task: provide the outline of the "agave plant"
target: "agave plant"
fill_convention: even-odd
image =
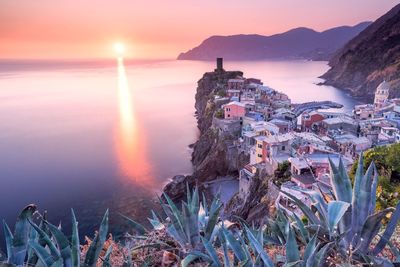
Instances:
[[[339,161],[339,166],[335,166],[331,160],[330,162],[331,174],[330,178],[332,187],[332,192],[328,198],[319,191],[308,193],[312,201],[311,208],[307,206],[294,196],[286,192],[282,192],[295,202],[307,218],[310,223],[305,228],[310,233],[314,233],[318,230],[318,238],[325,246],[329,245],[331,250],[336,252],[336,255],[346,262],[350,264],[354,262],[382,264],[390,264],[388,260],[378,255],[388,243],[400,218],[400,204],[397,205],[396,209],[390,208],[377,212],[375,211],[376,201],[376,193],[378,178],[378,173],[373,161],[364,175],[363,172],[363,158],[361,154],[353,188],[342,160]],[[383,234],[379,234],[383,220],[391,213],[391,217],[385,228]],[[372,244],[373,238],[381,237],[379,241],[374,247]]]
[[[28,205],[20,214],[17,220],[13,234],[4,220],[3,225],[5,235],[7,252],[7,261],[4,263],[0,263],[0,266],[35,266],[54,267],[58,266],[75,267],[83,266],[88,267],[96,266],[99,257],[108,233],[108,209],[105,213],[98,232],[90,245],[82,264],[81,261],[81,255],[78,230],[78,224],[73,210],[71,210],[72,214],[72,236],[70,240],[64,235],[60,228],[50,223],[46,219],[44,214],[39,226],[32,221],[32,216],[37,210],[35,205]],[[103,266],[110,266],[109,257],[112,249],[108,250],[103,258]]]
[[[203,194],[200,202],[198,187],[192,193],[187,186],[187,201],[182,201],[182,209],[180,210],[170,198],[167,194],[163,193],[163,199],[160,198],[160,203],[166,217],[165,221],[159,218],[153,210],[152,212],[152,216],[149,220],[154,230],[160,230],[165,229],[167,232],[179,245],[180,252],[185,255],[194,250],[204,250],[204,241],[208,241],[213,240],[218,232],[218,221],[222,204],[218,196],[214,198],[210,206],[208,206],[205,196]],[[124,217],[138,234],[145,235],[151,232],[143,226],[132,219],[125,216]],[[157,245],[161,244],[153,244]]]

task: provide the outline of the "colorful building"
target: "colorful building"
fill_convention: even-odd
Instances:
[[[240,120],[245,116],[246,112],[246,105],[242,103],[235,101],[233,101],[223,106],[224,110],[224,118],[228,120]]]

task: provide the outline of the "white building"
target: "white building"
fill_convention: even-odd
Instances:
[[[387,101],[389,96],[390,86],[388,82],[384,81],[377,87],[375,94],[374,103],[375,108],[378,109],[382,108],[383,106]]]

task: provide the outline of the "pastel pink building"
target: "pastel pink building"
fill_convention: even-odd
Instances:
[[[245,104],[238,102],[234,101],[224,105],[224,118],[230,120],[236,120],[241,119],[245,116],[246,112],[246,109]]]

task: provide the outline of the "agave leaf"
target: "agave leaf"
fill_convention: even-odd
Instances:
[[[317,239],[318,233],[316,233],[309,241],[306,246],[304,251],[303,258],[304,263],[306,263],[311,256],[311,255],[315,254],[316,248]]]
[[[367,184],[365,180],[368,179],[368,175],[363,175],[363,171],[364,165],[363,160],[363,156],[362,152],[359,158],[358,166],[356,172],[353,190],[352,203],[352,225],[351,223],[352,231],[352,236],[359,236],[362,226],[367,216],[363,216],[369,212],[369,208],[370,202],[366,203],[368,201],[370,201],[371,191],[367,194],[366,190]],[[353,239],[353,245],[357,243],[357,239]],[[367,204],[368,206],[367,211],[363,210]],[[367,173],[373,171],[369,167]]]
[[[54,258],[58,260],[59,257],[61,257],[60,251],[57,248],[53,242],[48,234],[38,226],[30,220],[28,221],[37,232],[40,238],[44,243],[44,244],[48,246],[49,249],[51,254]],[[44,245],[41,246],[44,247]],[[39,244],[40,246],[40,243]]]
[[[303,222],[294,212],[293,214],[294,219],[295,217],[296,224],[295,224],[299,231],[303,239],[305,244],[307,244],[308,241],[309,243],[309,233],[305,228],[305,226]]]
[[[390,240],[387,244],[390,248],[392,252],[392,253],[395,257],[394,263],[400,263],[400,252],[399,248],[398,248],[394,245],[393,244]]]
[[[220,231],[218,232],[219,240],[220,240],[223,251],[224,257],[223,256],[224,266],[229,267],[231,266],[231,263],[230,263],[228,251],[226,239],[225,239],[223,234],[222,231]]]
[[[108,217],[109,213],[108,209],[107,209],[104,215],[97,234],[90,245],[88,250],[86,254],[84,265],[86,267],[92,267],[96,266],[97,260],[98,259],[103,247],[104,243],[106,240],[108,232]]]
[[[198,215],[197,213],[193,213],[188,205],[189,204],[183,203],[182,207],[183,209],[183,217],[185,224],[184,223],[186,234],[188,238],[188,243],[191,244],[192,248],[196,248],[198,245],[200,241],[199,228],[198,219]]]
[[[190,203],[191,203],[192,199],[191,201],[191,192],[189,186],[188,182],[187,184],[186,182],[186,188],[187,202]]]
[[[192,254],[190,254],[186,256],[181,262],[181,267],[188,267],[189,265],[190,264],[196,260],[201,258],[200,256]]]
[[[198,187],[195,187],[195,189],[193,193],[192,200],[193,201],[189,202],[188,203],[191,213],[193,213],[198,214],[199,208],[199,196]]]
[[[28,253],[27,257],[28,261],[29,264],[26,265],[30,266],[28,265],[33,263],[33,262],[37,257],[34,252],[32,248],[29,245],[28,247]],[[33,228],[31,228],[30,231],[29,236],[29,240],[36,242],[38,241],[38,235],[37,231]],[[31,265],[32,266],[36,265],[37,261],[36,260],[35,264]]]
[[[285,247],[286,251],[286,255],[287,263],[292,263],[296,262],[300,260],[300,255],[297,244],[295,235],[293,230],[289,223],[288,223],[286,227],[287,229],[287,235]]]
[[[201,237],[201,240],[208,254],[212,260],[214,266],[222,267],[221,263],[220,262],[217,253],[215,249],[211,243],[211,242]]]
[[[160,230],[165,229],[165,225],[162,223],[153,210],[150,212],[152,212],[152,216],[153,218],[149,220],[155,230]]]
[[[264,264],[268,267],[272,267],[274,266],[273,262],[265,251],[263,246],[256,238],[247,226],[245,226],[245,231],[247,236],[249,240],[249,242],[254,251],[256,251],[260,256]]]
[[[12,241],[13,241],[12,248],[13,246],[13,250],[11,262],[17,265],[21,265],[24,263],[26,255],[28,242],[28,238],[30,230],[30,225],[28,221],[32,216],[37,209],[35,205],[31,204],[23,209],[19,215],[16,222]]]
[[[171,221],[175,226],[175,227],[178,232],[185,233],[185,230],[182,221],[182,214],[173,202],[168,196],[166,193],[163,193],[163,195],[166,200],[168,204],[169,205],[164,204],[161,200],[161,205],[163,209],[167,215],[171,220]],[[189,237],[185,237],[185,239],[187,238]]]
[[[12,247],[13,239],[13,235],[9,227],[5,221],[4,219],[3,222],[3,226],[5,238],[6,243],[7,261],[9,263],[11,263],[11,260],[13,251]]]
[[[225,229],[225,227],[222,227],[222,230],[226,241],[228,245],[233,251],[235,255],[238,259],[240,261],[244,261],[247,259],[246,254],[241,245],[239,241],[235,238],[231,232]]]
[[[133,228],[139,235],[143,235],[147,233],[148,232],[145,227],[141,225],[141,224],[130,218],[122,214],[119,215],[121,216],[128,222],[129,226]]]
[[[105,254],[103,259],[103,263],[102,266],[105,267],[112,267],[111,263],[110,262],[110,258],[113,248],[113,247],[114,246],[110,245],[107,250]]]
[[[202,192],[202,205],[204,209],[206,215],[207,214],[208,214],[209,211],[208,210],[207,200],[204,194],[204,192]]]
[[[297,260],[299,261],[284,264],[284,267],[291,267],[296,266],[303,262],[302,260]]]
[[[306,206],[303,202],[298,199],[293,195],[289,193],[284,191],[279,191],[286,195],[293,201],[295,202],[297,206],[301,209],[305,216],[314,224],[320,224],[320,220],[317,217],[311,210],[310,208]]]
[[[75,267],[79,267],[80,265],[80,250],[78,226],[78,222],[77,222],[75,214],[73,210],[74,209],[71,209],[72,219],[72,228],[71,249],[72,265]]]
[[[328,255],[329,250],[331,249],[334,244],[332,242],[326,244],[320,249],[319,250],[315,249],[311,255],[309,257],[306,263],[306,267],[315,267],[324,266],[324,264]]]
[[[206,223],[206,216],[207,214],[204,208],[202,203],[200,203],[200,206],[198,214],[198,220],[201,226],[204,227]]]
[[[63,261],[61,257],[60,259],[59,259],[53,263],[50,267],[63,267],[64,265],[63,266]]]
[[[352,190],[351,183],[346,170],[345,166],[344,166],[342,158],[340,158],[339,164],[338,168],[336,167],[330,158],[329,157],[329,162],[331,174],[330,176],[332,187],[336,200],[343,201],[349,203],[351,203],[352,199]]]
[[[185,236],[181,236],[185,234],[183,233],[180,234],[176,229],[175,226],[171,224],[167,226],[167,231],[169,235],[175,239],[180,245],[183,249],[186,245],[187,243],[187,239],[186,241]]]
[[[383,210],[368,217],[363,226],[360,237],[360,243],[358,247],[358,251],[361,251],[362,253],[366,253],[368,249],[373,238],[376,236],[380,229],[382,220],[386,217],[386,215],[392,211],[393,211],[393,208],[388,208],[384,210]]]
[[[181,265],[183,267],[187,267],[191,263],[198,259],[202,259],[204,261],[208,262],[212,262],[211,258],[207,255],[201,252],[197,251],[192,251],[191,253],[182,260]]]
[[[379,175],[376,166],[374,162],[370,163],[373,164],[373,172],[374,174],[371,189],[371,204],[369,210],[369,215],[373,214],[375,210],[376,204],[376,198]]]
[[[71,248],[68,240],[66,236],[55,226],[48,222],[45,222],[47,226],[51,232],[57,243],[60,251],[61,256],[63,259],[65,267],[69,267],[72,266],[71,252]]]
[[[219,218],[221,208],[222,210],[222,205],[221,203],[217,204],[216,202],[214,205],[214,200],[210,210],[209,216],[204,233],[206,239],[209,241],[213,233],[218,220]]]
[[[241,231],[236,232],[237,238],[242,247],[244,252],[245,252],[246,258],[247,259],[252,259],[252,257],[250,253],[250,248],[247,246],[246,241],[245,241]],[[251,261],[250,261],[249,264],[253,262]]]
[[[396,205],[396,210],[393,212],[384,232],[381,237],[379,241],[373,250],[373,254],[376,255],[380,253],[383,250],[387,243],[390,239],[394,232],[397,224],[399,223],[400,217],[400,202]]]
[[[330,232],[331,236],[332,236],[334,232],[337,227],[337,225],[349,207],[351,205],[347,202],[339,201],[332,201],[328,203],[328,228]]]
[[[38,244],[38,243],[31,241],[29,241],[29,245],[35,252],[45,267],[50,267],[55,261],[55,260],[51,254],[43,247]]]

